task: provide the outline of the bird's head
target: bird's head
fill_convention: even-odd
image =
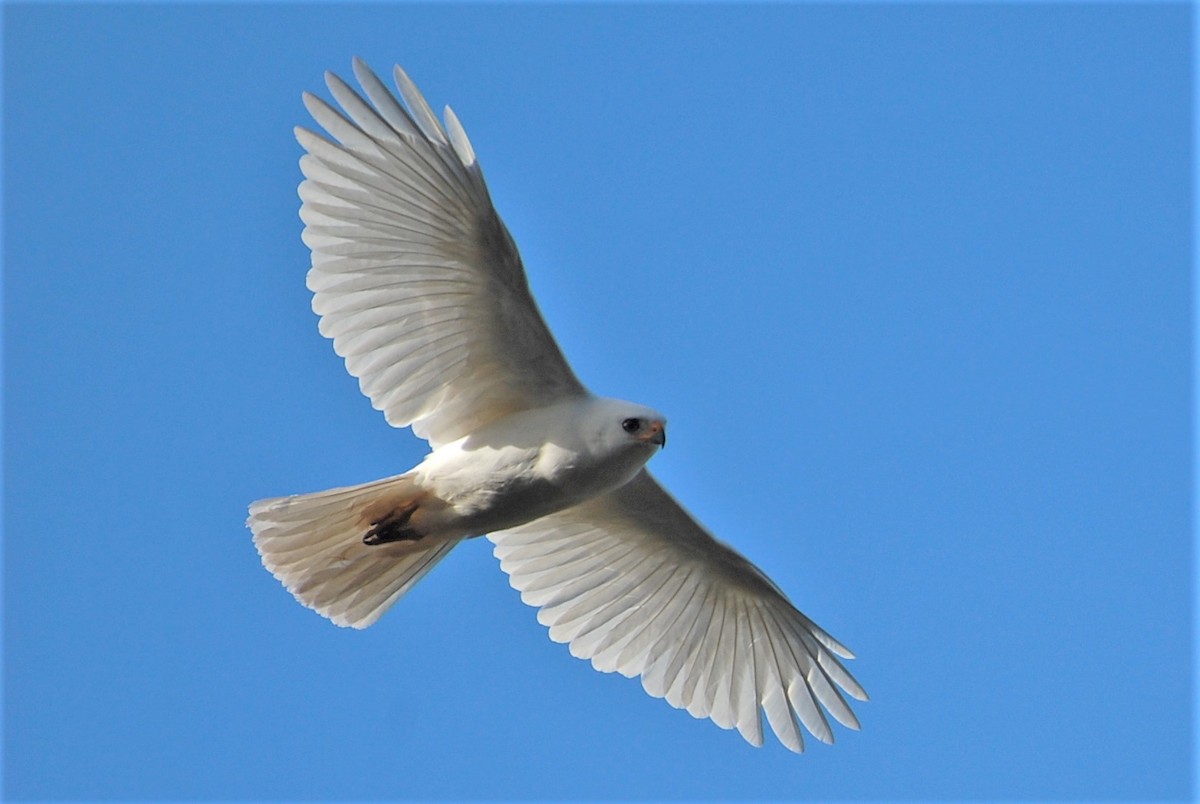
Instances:
[[[620,425],[622,430],[633,443],[659,447],[665,447],[666,441],[665,419],[660,414],[646,415],[632,415],[621,419]]]
[[[588,415],[591,426],[593,444],[606,454],[631,453],[644,462],[666,443],[666,419],[662,414],[648,407],[620,400],[608,399],[597,399],[592,402]]]

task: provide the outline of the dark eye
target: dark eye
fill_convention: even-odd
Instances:
[[[638,418],[627,418],[622,421],[621,425],[625,432],[632,434],[638,432],[641,427],[642,423]]]

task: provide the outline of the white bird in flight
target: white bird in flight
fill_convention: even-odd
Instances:
[[[306,92],[304,105],[331,139],[299,127],[303,239],[313,254],[307,280],[320,327],[374,406],[396,427],[411,427],[433,450],[408,472],[366,484],[254,502],[247,520],[263,563],[298,600],[341,626],[369,627],[462,540],[485,534],[523,602],[535,607],[550,636],[601,671],[640,677],[647,693],[763,745],[762,711],[782,744],[799,753],[805,745],[799,723],[823,743],[835,739],[825,712],[850,729],[860,725],[841,693],[866,701],[867,695],[839,660],[854,654],[794,607],[780,589],[747,559],[710,535],[643,468],[666,441],[665,416],[648,407],[593,395],[579,382],[554,341],[531,295],[517,248],[493,206],[474,151],[454,112],[446,107],[444,128],[403,69],[393,69],[402,105],[361,59],[352,67],[369,103],[341,79],[327,72],[326,83],[341,110]]]

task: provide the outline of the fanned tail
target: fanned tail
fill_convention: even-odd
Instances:
[[[302,603],[338,624],[361,629],[370,625],[414,585],[461,540],[424,536],[393,526],[397,512],[411,511],[418,496],[407,474],[363,484],[309,494],[261,500],[250,505],[248,523],[265,567]],[[381,544],[376,535],[386,528],[390,539]]]

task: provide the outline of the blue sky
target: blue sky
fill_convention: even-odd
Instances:
[[[1187,797],[1191,791],[1190,275],[1190,9],[1176,5],[366,5],[4,5],[4,796],[27,799],[499,798],[844,799]],[[597,392],[648,403],[671,417],[670,448],[653,460],[656,474],[710,528],[762,565],[799,606],[859,654],[851,668],[873,696],[858,709],[864,728],[796,757],[775,744],[761,750],[644,694],[637,682],[597,673],[548,639],[480,539],[461,547],[372,629],[346,632],[298,605],[261,567],[243,523],[249,500],[372,480],[417,463],[425,445],[385,425],[315,328],[298,217],[300,93],[359,54],[381,71],[401,61],[436,108],[453,104],[473,142],[546,317],[579,375]]]

